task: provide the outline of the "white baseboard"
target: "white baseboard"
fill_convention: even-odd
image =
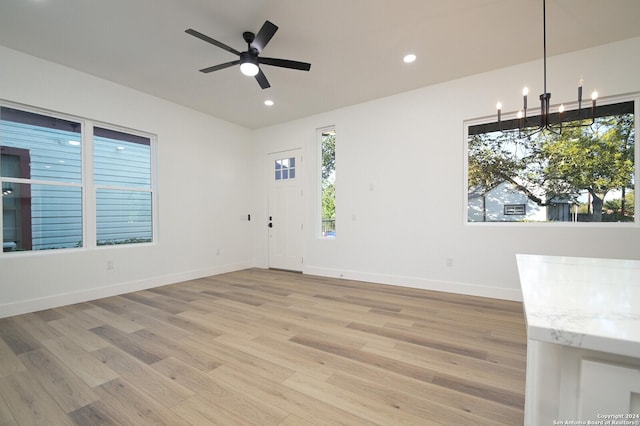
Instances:
[[[518,301],[522,301],[522,294],[520,289],[512,289],[500,287],[488,286],[466,283],[431,280],[421,278],[346,270],[341,270],[319,267],[305,265],[303,273],[312,275],[316,275],[335,278],[339,278],[383,284],[394,285],[420,289],[444,292],[491,298],[505,300]]]
[[[186,281],[254,267],[248,263],[238,263],[174,274],[154,277],[106,286],[93,288],[74,292],[63,293],[15,302],[0,305],[0,318],[12,316],[84,302],[128,293]]]

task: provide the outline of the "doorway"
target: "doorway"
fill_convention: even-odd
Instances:
[[[303,201],[302,178],[302,149],[291,150],[268,154],[267,165],[267,178],[269,183],[268,196],[268,252],[269,268],[302,272],[303,259],[302,247],[303,237]]]

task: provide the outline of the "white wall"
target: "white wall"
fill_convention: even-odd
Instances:
[[[251,131],[115,84],[42,60],[0,47],[0,98],[6,100],[88,118],[157,134],[157,163],[159,174],[158,232],[156,245],[103,247],[92,250],[71,250],[34,253],[13,253],[0,256],[0,317],[179,281],[247,267],[253,264],[250,243],[252,222],[245,220],[250,209],[249,196],[253,180],[247,159],[251,154]],[[106,261],[113,261],[114,269],[107,272]]]
[[[252,266],[267,267],[265,154],[300,147],[306,152],[304,273],[309,273],[513,299],[520,299],[515,253],[627,258],[640,259],[640,231],[638,227],[576,227],[509,224],[490,225],[466,224],[466,195],[464,191],[464,120],[492,115],[499,97],[506,111],[518,109],[522,85],[527,83],[532,93],[541,93],[542,65],[540,61],[453,81],[263,129],[251,131],[95,77],[0,47],[0,98],[158,134],[159,206],[159,240],[154,246],[106,247],[90,250],[0,255],[0,317]],[[596,82],[601,95],[640,92],[640,56],[640,38],[549,59],[549,86],[554,101],[574,99],[577,78],[584,74],[586,91]],[[332,125],[337,126],[338,239],[324,240],[316,239],[317,177],[316,128]],[[114,261],[115,270],[107,271],[106,262]]]
[[[437,85],[255,131],[255,167],[262,167],[266,153],[302,146],[306,153],[306,196],[304,272],[323,275],[513,299],[521,299],[515,257],[517,253],[640,259],[640,231],[639,227],[547,224],[538,225],[510,224],[466,224],[464,121],[494,114],[496,101],[501,100],[504,111],[516,111],[521,105],[521,89],[526,84],[534,94],[542,92],[542,60]],[[548,87],[554,104],[575,100],[578,80],[584,74],[586,94],[597,88],[601,96],[626,94],[640,91],[640,55],[640,37],[625,41],[548,59]],[[318,180],[316,128],[335,124],[337,131],[337,238],[332,240],[317,239]],[[260,174],[256,191],[259,226],[254,230],[256,261],[259,266],[267,266],[266,235],[266,181]]]

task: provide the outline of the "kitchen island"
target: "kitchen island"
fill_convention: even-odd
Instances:
[[[640,425],[640,260],[599,259],[532,255],[517,255],[517,260],[527,325],[527,362],[525,408],[525,424],[534,426],[567,424]]]

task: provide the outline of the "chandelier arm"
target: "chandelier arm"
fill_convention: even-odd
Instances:
[[[544,78],[544,94],[548,93],[547,92],[547,56],[546,33],[546,0],[543,0],[543,56]]]

